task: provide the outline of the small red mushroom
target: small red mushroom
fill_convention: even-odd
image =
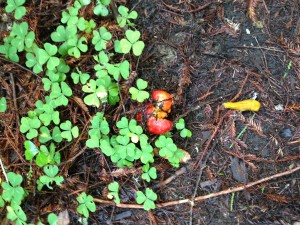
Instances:
[[[154,106],[155,106],[164,111],[168,113],[171,111],[171,107],[173,102],[172,100],[172,96],[167,92],[163,90],[156,90],[152,92],[151,97],[153,101]]]
[[[153,106],[149,101],[148,104],[147,102],[145,107],[144,105],[144,110],[140,112],[139,111],[136,117],[136,120],[140,122],[143,121],[147,121],[151,116],[155,116],[155,118],[161,119],[167,117],[167,113],[163,111],[161,111]]]
[[[167,132],[171,129],[173,125],[171,121],[166,119],[160,119],[153,116],[152,116],[148,119],[147,123],[148,131],[151,133],[161,135],[159,134],[163,134]]]

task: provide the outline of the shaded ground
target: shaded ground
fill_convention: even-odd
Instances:
[[[177,144],[191,154],[192,158],[184,167],[186,171],[167,184],[159,187],[158,182],[151,184],[159,196],[157,203],[162,203],[205,195],[256,181],[297,167],[300,163],[300,137],[299,114],[300,104],[300,4],[297,0],[285,1],[276,0],[259,2],[254,9],[257,16],[256,21],[262,21],[262,28],[258,28],[259,23],[254,24],[247,14],[249,1],[175,1],[132,1],[128,5],[138,11],[140,17],[138,24],[146,44],[146,48],[137,68],[138,75],[150,83],[149,89],[164,89],[174,94],[176,99],[171,118],[175,120],[184,114],[188,129],[192,129],[193,137],[187,141],[176,137]],[[292,224],[300,220],[300,173],[296,172],[251,187],[234,195],[228,194],[196,202],[192,209],[190,204],[173,204],[167,207],[158,208],[151,213],[138,209],[120,208],[105,204],[97,203],[97,212],[92,215],[90,224],[277,224]],[[109,162],[112,173],[109,172],[103,155],[93,150],[88,150],[77,158],[62,166],[62,172],[67,178],[63,189],[57,189],[49,195],[44,194],[27,199],[24,205],[27,212],[33,215],[43,215],[52,211],[57,212],[67,209],[74,220],[71,224],[76,224],[74,200],[71,195],[88,189],[95,198],[105,199],[105,188],[113,176],[122,184],[121,199],[123,203],[134,203],[134,191],[141,185],[132,175],[132,170],[119,171]],[[15,87],[19,106],[21,116],[41,94],[39,88],[42,82],[29,80],[30,73],[1,60],[1,86],[13,106],[13,88]],[[29,166],[19,156],[23,154],[22,138],[18,136],[18,127],[15,123],[19,115],[13,110],[1,117],[14,133],[9,133],[7,127],[1,126],[5,132],[1,136],[1,153],[6,162],[11,162],[7,169],[27,173]],[[222,103],[228,101],[235,101],[251,98],[256,95],[263,106],[258,113],[231,111],[223,108]],[[159,160],[155,166],[158,170],[160,182],[173,175],[178,169],[171,168],[164,160]],[[68,152],[63,152],[65,158],[69,159],[80,151],[80,146],[71,146]],[[55,8],[48,3],[45,7],[45,14],[50,15]],[[78,107],[71,104],[70,111],[75,112]],[[16,73],[14,80],[14,87],[10,75]],[[16,152],[13,159],[10,151]],[[41,20],[38,27],[42,27]]]

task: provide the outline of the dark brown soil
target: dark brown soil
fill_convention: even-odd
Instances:
[[[178,169],[171,168],[165,160],[159,158],[154,165],[158,171],[158,180],[150,184],[158,195],[157,203],[164,203],[207,195],[254,182],[299,167],[300,163],[300,15],[300,4],[298,0],[248,0],[200,1],[144,0],[125,3],[139,13],[138,28],[142,32],[146,47],[136,69],[139,77],[149,81],[149,90],[162,89],[174,94],[175,103],[170,118],[175,120],[184,115],[187,126],[194,133],[191,139],[181,139],[177,133],[173,137],[176,144],[190,153],[192,159]],[[89,224],[209,224],[213,225],[232,224],[280,224],[287,225],[300,223],[300,175],[299,171],[251,186],[242,191],[222,195],[195,202],[194,206],[178,202],[166,207],[159,207],[151,212],[101,203],[97,203],[97,211],[91,215]],[[121,184],[122,189],[120,194],[122,203],[134,203],[134,193],[142,182],[128,170],[122,171],[121,176],[114,176],[110,171],[117,173],[117,168],[96,150],[87,150],[77,158],[61,166],[62,174],[66,180],[63,188],[56,188],[53,192],[38,194],[27,198],[23,207],[31,219],[44,216],[51,212],[58,213],[67,209],[73,224],[77,224],[75,194],[85,191],[99,199],[105,199],[106,187],[113,177]],[[15,89],[20,109],[29,110],[41,94],[41,82],[19,67],[0,59],[1,88],[8,98],[9,104],[13,107],[13,89]],[[18,119],[27,112],[10,110],[5,115],[1,115],[0,152],[8,170],[17,171],[25,176],[30,166],[22,157],[24,140],[18,129]],[[250,99],[254,97],[261,102],[261,108],[257,113],[228,110],[223,107],[223,102]],[[44,7],[46,16],[60,14],[47,0],[29,7]],[[82,149],[85,141],[74,149],[68,147],[61,152],[67,161]],[[158,185],[183,167],[186,171],[164,186]],[[80,120],[80,116],[85,118],[76,104],[70,106],[71,112],[77,112],[73,121]],[[251,10],[248,6],[254,2],[258,2],[254,9],[255,17],[251,16]],[[59,21],[54,17],[50,22],[55,27]],[[9,75],[14,76],[14,84]],[[39,28],[42,22],[37,19]],[[4,126],[3,121],[11,127]],[[33,187],[28,185],[29,190]]]

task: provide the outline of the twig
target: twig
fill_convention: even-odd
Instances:
[[[180,175],[181,175],[187,172],[187,168],[186,167],[182,167],[181,169],[175,172],[175,174],[165,180],[164,181],[157,184],[151,187],[152,189],[164,186],[171,182],[173,180]]]
[[[300,166],[296,167],[296,168],[279,173],[273,175],[247,184],[245,185],[243,184],[237,187],[233,188],[229,188],[225,190],[219,192],[213,193],[207,195],[201,196],[196,197],[194,201],[192,201],[189,199],[178,200],[162,203],[155,204],[157,208],[161,208],[176,205],[188,203],[193,204],[196,202],[201,201],[219,196],[236,192],[242,191],[246,189],[254,186],[268,181],[277,178],[288,175],[300,170]],[[126,204],[120,203],[122,204],[116,204],[116,208],[117,207],[123,208],[127,208],[142,209],[144,205],[132,204]],[[105,200],[96,198],[94,198],[94,202],[106,204],[110,205],[114,205],[115,203],[112,201]]]
[[[268,163],[275,163],[291,161],[295,160],[300,159],[300,154],[292,156],[288,156],[284,158],[280,159],[276,159],[276,160],[271,159],[259,158],[254,155],[248,154],[250,155],[246,155],[238,154],[237,153],[224,149],[226,148],[221,148],[222,150],[223,151],[228,154],[244,160],[249,161],[263,162]]]
[[[249,74],[248,72],[244,80],[243,81],[239,91],[238,92],[230,101],[231,102],[236,101],[234,100],[238,99],[241,94],[244,87],[248,79],[249,75]]]
[[[30,73],[41,79],[43,79],[41,77],[32,71],[21,65],[17,63],[4,58],[0,56],[0,60],[10,63],[11,63],[23,69],[24,70],[25,70]]]
[[[1,168],[3,172],[4,176],[6,180],[6,182],[8,182],[8,178],[3,164],[2,161],[1,157],[0,159],[0,162]]]
[[[16,114],[17,119],[17,123],[15,123],[19,126],[17,127],[20,127],[20,119],[18,111],[17,101],[16,98],[16,94],[15,83],[13,75],[10,73],[11,84],[12,88],[13,101]]]
[[[116,5],[114,0],[111,0],[110,3],[110,7],[112,10],[113,14],[115,18],[116,20],[119,15],[118,11],[117,10]]]

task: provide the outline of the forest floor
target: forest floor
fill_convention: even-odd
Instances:
[[[62,166],[68,185],[43,198],[27,198],[24,205],[28,213],[37,210],[59,212],[67,209],[73,221],[71,224],[76,224],[76,210],[68,194],[93,189],[93,197],[99,199],[96,212],[91,215],[89,224],[209,224],[213,225],[232,224],[281,224],[286,225],[300,223],[300,44],[300,4],[298,0],[206,0],[198,1],[176,0],[125,1],[128,8],[136,10],[139,15],[137,26],[141,33],[146,46],[136,69],[138,76],[149,82],[148,90],[163,89],[174,95],[174,106],[170,115],[171,121],[183,116],[187,127],[193,134],[191,138],[183,139],[175,134],[173,138],[178,146],[187,151],[192,156],[189,161],[178,168],[173,168],[163,159],[157,160],[155,166],[159,175],[158,180],[149,185],[158,193],[157,208],[148,212],[130,205],[136,184],[132,170],[128,169],[119,174],[117,169],[109,162],[115,177],[122,185],[121,200],[124,205],[117,206],[99,201],[104,198],[105,188],[109,182],[105,168],[103,157],[91,150],[86,151],[70,162]],[[20,111],[9,110],[0,117],[8,126],[3,126],[0,135],[0,152],[7,169],[26,173],[29,163],[22,162],[18,157],[23,154],[23,138],[19,131],[17,119],[33,106],[36,97],[42,94],[36,89],[43,84],[18,66],[0,59],[1,89],[12,106],[16,97]],[[224,109],[223,102],[244,100],[254,98],[261,103],[261,109],[257,112]],[[42,1],[34,7],[45,7],[44,15],[49,19],[53,9],[48,1]],[[41,28],[52,22],[40,20],[37,25]],[[66,160],[71,159],[72,155],[65,154]],[[42,202],[50,203],[47,208]]]

